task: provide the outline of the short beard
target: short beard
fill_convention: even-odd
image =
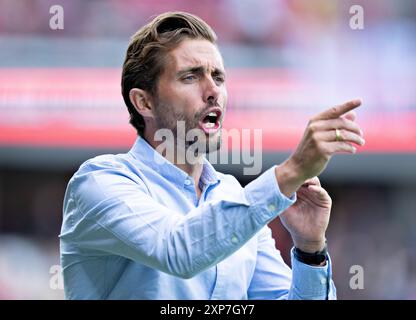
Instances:
[[[198,112],[191,118],[186,116],[185,114],[176,112],[170,105],[166,104],[159,99],[155,99],[155,109],[154,107],[156,127],[159,129],[167,129],[171,131],[175,140],[175,145],[179,141],[184,143],[185,147],[185,152],[191,146],[202,155],[217,151],[221,148],[221,132],[222,128],[219,129],[219,133],[215,134],[215,136],[207,136],[199,127],[199,122],[202,116],[207,110],[213,106],[210,104],[205,108],[199,112]],[[200,136],[202,139],[197,138],[192,141],[187,141],[186,135],[191,130],[201,130],[202,134]],[[182,136],[182,130],[178,130],[178,124],[182,120],[185,124],[185,136]]]

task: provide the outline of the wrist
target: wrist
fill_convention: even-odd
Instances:
[[[308,241],[294,237],[292,237],[293,242],[295,247],[302,251],[303,252],[312,254],[318,252],[323,251],[326,246],[326,241],[325,237],[319,240],[315,241]]]
[[[285,196],[289,197],[299,189],[306,179],[301,174],[298,166],[293,163],[290,158],[282,164],[276,167],[275,172],[277,182],[281,191]]]
[[[325,266],[326,264],[328,253],[327,246],[326,242],[324,246],[321,250],[311,253],[305,252],[296,247],[294,248],[293,252],[295,259],[303,263],[314,266]]]

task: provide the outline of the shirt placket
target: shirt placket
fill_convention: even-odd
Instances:
[[[198,205],[198,198],[196,193],[194,184],[192,180],[189,177],[185,179],[184,183],[184,187],[185,193],[188,199],[192,201],[192,202],[195,207]]]
[[[211,297],[212,300],[219,300],[226,299],[226,285],[227,273],[227,269],[225,265],[227,263],[223,262],[219,262],[215,267],[216,274],[216,278],[214,288]]]

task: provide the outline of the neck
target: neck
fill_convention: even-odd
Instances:
[[[196,189],[199,195],[199,181],[202,173],[204,156],[199,156],[196,158],[192,159],[192,163],[189,162],[186,156],[186,150],[179,150],[176,140],[174,144],[174,148],[171,152],[167,152],[167,148],[159,148],[157,147],[166,142],[160,141],[155,141],[152,136],[145,134],[143,138],[160,154],[166,159],[193,178]]]
[[[199,186],[199,182],[202,172],[203,166],[202,162],[198,162],[197,164],[190,164],[186,163],[186,164],[172,162],[173,164],[185,172],[190,176],[193,178],[195,186],[197,187]]]

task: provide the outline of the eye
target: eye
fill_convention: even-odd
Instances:
[[[187,82],[193,81],[197,79],[196,76],[191,74],[192,75],[188,75],[181,79]]]
[[[216,83],[221,83],[221,84],[225,82],[225,77],[221,75],[217,75],[213,76],[214,81],[218,82]]]
[[[223,84],[225,81],[225,76],[222,74],[218,73],[214,73],[212,76],[212,80],[213,78],[215,82],[219,84]]]

